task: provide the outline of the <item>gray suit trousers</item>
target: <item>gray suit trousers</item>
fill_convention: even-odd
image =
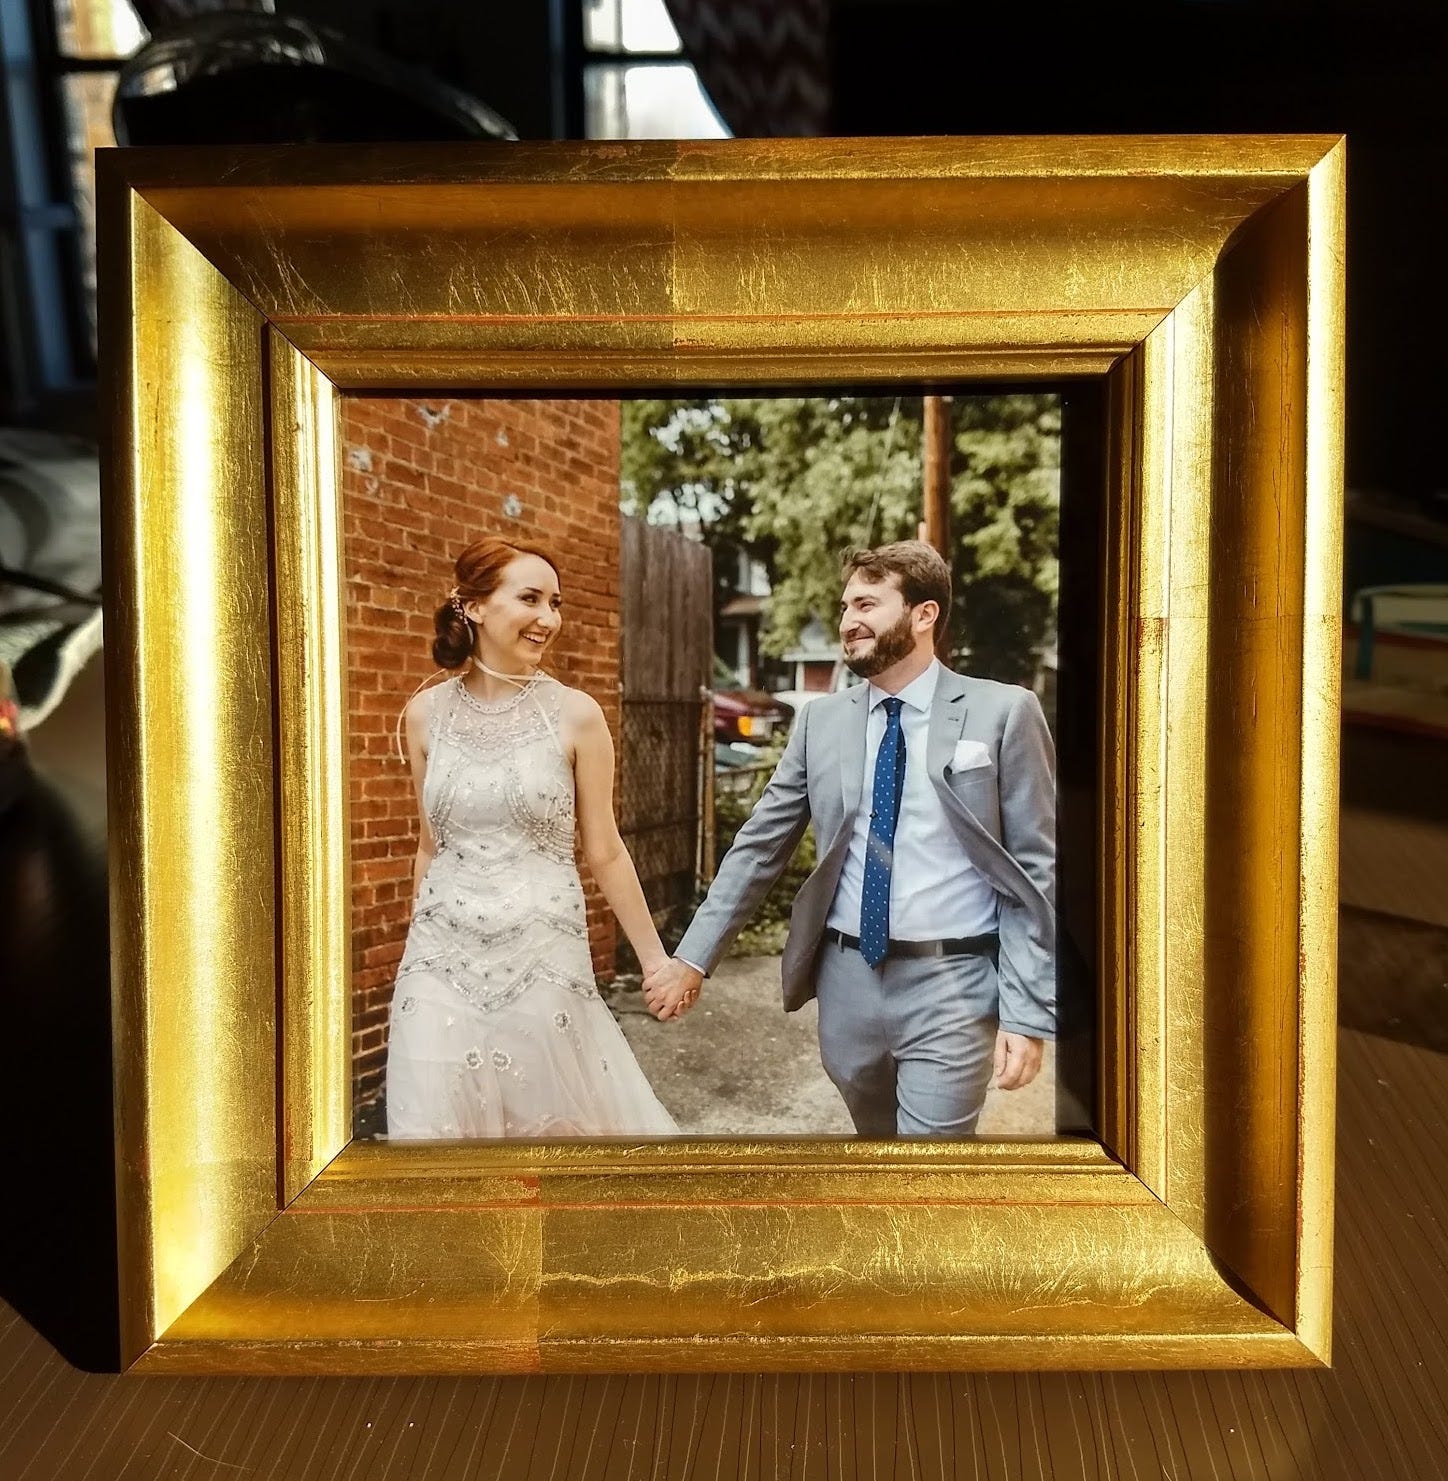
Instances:
[[[821,948],[816,975],[821,1060],[828,1075],[841,1093],[860,1136],[884,1139],[899,1136],[965,1137],[974,1134],[992,1072],[998,1021],[997,970],[987,957],[887,958],[878,970],[871,969],[856,949],[829,943]]]

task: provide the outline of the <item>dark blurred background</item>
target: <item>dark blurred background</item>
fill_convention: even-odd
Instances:
[[[522,138],[802,134],[939,134],[1341,131],[1351,138],[1349,485],[1430,520],[1445,518],[1445,480],[1429,425],[1446,388],[1444,297],[1432,284],[1444,244],[1445,126],[1442,103],[1448,8],[1427,0],[1191,0],[1021,7],[908,0],[535,0],[490,5],[468,0],[275,0],[275,10],[190,0],[2,0],[0,30],[5,62],[4,145],[0,166],[7,421],[49,419],[88,430],[94,372],[88,327],[89,150],[110,141],[115,80],[123,75],[122,128],[132,142],[480,136],[487,128],[467,99]]]

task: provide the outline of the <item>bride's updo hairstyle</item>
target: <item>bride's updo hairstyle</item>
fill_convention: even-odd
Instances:
[[[434,615],[435,636],[432,647],[434,661],[442,669],[454,669],[466,664],[474,646],[474,627],[463,611],[466,603],[486,600],[499,587],[504,570],[519,556],[532,555],[540,558],[558,571],[557,562],[549,551],[539,545],[490,535],[476,540],[458,556],[454,566],[456,586]]]

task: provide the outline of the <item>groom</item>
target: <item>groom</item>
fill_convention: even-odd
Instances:
[[[1028,689],[953,673],[933,656],[951,601],[949,570],[941,556],[923,541],[902,541],[847,556],[839,626],[846,664],[869,683],[819,698],[801,709],[772,779],[720,866],[718,875],[671,961],[643,984],[648,1006],[661,1018],[681,1015],[697,1000],[701,984],[786,866],[807,825],[813,823],[819,862],[796,896],[782,962],[784,1007],[792,1012],[817,995],[821,1059],[863,1137],[972,1135],[993,1073],[1004,1090],[1031,1083],[1055,1028],[1054,749],[1038,700]]]

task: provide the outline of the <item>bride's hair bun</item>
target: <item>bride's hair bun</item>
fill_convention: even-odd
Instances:
[[[558,573],[558,564],[548,549],[535,544],[490,535],[473,542],[457,558],[454,568],[456,584],[444,602],[434,613],[435,636],[432,646],[433,659],[439,668],[450,669],[464,666],[474,649],[475,630],[463,609],[468,602],[484,601],[496,591],[508,566],[521,555],[533,555],[543,559]]]
[[[473,646],[473,626],[461,610],[461,603],[449,598],[434,614],[435,635],[432,646],[433,659],[439,668],[450,669],[459,667],[466,663]]]

